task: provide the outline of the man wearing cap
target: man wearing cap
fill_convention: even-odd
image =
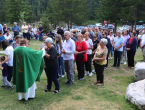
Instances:
[[[116,67],[119,68],[120,66],[121,57],[123,50],[124,39],[121,35],[122,32],[120,31],[118,31],[117,34],[119,36],[115,37],[114,42],[114,50],[115,48],[114,55],[114,65],[113,63],[112,67]]]
[[[13,38],[11,34],[10,35],[9,30],[7,30],[6,34],[4,36],[8,43],[12,43],[13,42]]]
[[[40,76],[43,71],[43,62],[42,58],[45,54],[45,49],[43,48],[42,50],[38,51],[32,50],[34,49],[27,48],[28,46],[29,41],[26,39],[22,39],[20,42],[20,46],[15,49],[14,51],[13,68],[13,84],[16,85],[16,92],[18,92],[18,100],[22,100],[23,99],[28,100],[28,98],[34,98],[35,96],[35,89],[37,88],[36,85],[35,81],[40,81]],[[36,62],[37,60],[37,64]]]

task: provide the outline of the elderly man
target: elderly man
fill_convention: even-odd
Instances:
[[[144,33],[141,39],[141,45],[140,43],[142,50],[143,57],[144,59],[144,63],[145,61],[145,35]]]
[[[13,25],[12,30],[14,32],[14,36],[15,38],[18,34],[19,35],[20,30],[19,25],[18,27],[16,22],[14,22],[14,27]]]
[[[84,31],[89,32],[89,37],[93,42],[93,35],[90,28],[85,27],[84,30]]]
[[[2,34],[6,34],[9,30],[9,26],[8,28],[6,24],[4,24],[4,28],[3,29],[4,33]]]
[[[95,27],[95,32],[98,32],[99,33],[98,38],[99,42],[103,37],[102,36],[102,33],[100,32],[98,27]]]
[[[121,34],[123,32],[119,31],[117,33],[118,36],[114,39],[114,47],[115,51],[114,52],[114,65],[113,63],[112,67],[116,67],[116,65],[118,69],[120,66],[121,57],[123,50],[124,39]],[[117,62],[118,59],[118,64]]]
[[[74,82],[74,70],[73,72],[74,66],[74,58],[75,48],[75,44],[73,40],[71,38],[71,33],[69,31],[65,31],[64,36],[66,40],[64,42],[62,51],[63,55],[64,62],[65,66],[65,70],[67,74],[67,77],[68,81],[64,83],[67,84],[69,85],[67,86],[71,86]]]
[[[13,38],[12,35],[9,33],[9,29],[6,34],[4,36],[8,43],[12,43],[13,42]]]
[[[37,87],[35,81],[40,81],[40,76],[43,70],[43,67],[42,58],[45,54],[45,49],[43,48],[42,50],[38,51],[32,50],[34,49],[27,48],[28,46],[28,42],[30,42],[26,39],[22,39],[20,42],[20,47],[17,47],[14,51],[13,68],[13,84],[16,85],[16,92],[18,92],[18,100],[22,100],[23,99],[28,100],[28,98],[34,98],[35,96],[35,90]],[[37,64],[36,62],[37,60]]]
[[[27,27],[26,22],[24,22],[22,26],[23,37],[28,39],[28,25]]]
[[[42,39],[44,35],[43,30],[44,32],[42,25],[43,24],[40,24],[39,31],[40,42],[41,40],[42,42]]]
[[[1,23],[0,26],[0,32],[3,32],[3,28]]]

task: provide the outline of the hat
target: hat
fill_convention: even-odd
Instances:
[[[46,41],[44,42],[52,43],[53,43],[53,42],[52,38],[48,38],[44,40]]]
[[[105,46],[106,45],[107,45],[108,42],[107,39],[103,38],[101,40]]]

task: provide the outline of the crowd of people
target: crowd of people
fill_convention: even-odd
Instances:
[[[34,25],[31,30],[36,38],[37,41],[39,39],[44,42],[40,48],[41,53],[40,58],[36,57],[38,53],[36,51],[28,50],[29,51],[37,54],[31,54],[34,56],[35,62],[43,58],[44,65],[44,69],[47,77],[47,81],[46,88],[43,92],[47,92],[51,91],[52,81],[55,85],[55,89],[54,94],[60,92],[59,77],[65,78],[65,73],[66,71],[67,81],[64,83],[71,87],[74,83],[75,67],[77,70],[77,80],[84,80],[85,76],[92,76],[96,72],[96,79],[95,83],[99,86],[104,85],[104,76],[103,71],[108,69],[108,60],[114,59],[114,63],[113,63],[112,67],[120,68],[120,64],[124,61],[124,65],[128,65],[128,68],[134,69],[134,57],[139,45],[143,55],[143,60],[145,63],[145,29],[139,33],[133,30],[130,25],[129,30],[122,31],[118,30],[115,35],[114,31],[98,29],[100,27],[92,27],[94,28],[85,27],[79,34],[76,29],[68,31],[59,28],[57,32],[52,31],[48,34],[55,34],[55,43],[53,39],[45,35],[44,34],[42,24],[37,31]],[[17,50],[21,51],[20,47],[28,47],[29,42],[30,38],[28,34],[29,32],[29,26],[24,22],[22,26],[23,35],[24,39],[23,40],[19,34],[20,29],[15,22],[12,30],[14,34],[15,41],[13,41],[12,37],[9,37],[9,28],[4,23],[4,37],[2,32],[0,32],[0,41],[3,49],[6,53],[6,58],[1,56],[1,61],[0,65],[2,65],[1,69],[3,74],[3,83],[2,87],[9,86],[9,89],[12,89],[13,87],[10,82],[12,81],[12,75],[15,81],[16,87],[18,87],[17,82],[15,77],[17,72],[13,74],[13,70],[20,72],[20,70],[14,69],[13,64],[19,66],[15,63],[13,63],[17,60],[12,58],[16,55],[18,55]],[[23,55],[20,56],[28,56],[23,51],[18,53]],[[32,64],[31,66],[28,62],[27,65],[23,62],[25,66],[31,68]],[[25,93],[29,91],[16,91],[19,92],[23,92]],[[25,97],[20,95],[21,96],[20,100]],[[18,61],[21,63],[23,59]],[[37,32],[39,32],[39,38],[37,33]],[[92,70],[92,63],[94,68]],[[30,89],[32,85],[28,88]],[[19,55],[17,58],[19,59]],[[32,68],[32,70],[34,69],[36,68]],[[28,93],[27,98],[28,100]]]

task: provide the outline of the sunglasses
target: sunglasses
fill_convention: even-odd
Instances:
[[[93,37],[96,38],[98,37]]]
[[[106,34],[101,34],[104,35]]]

